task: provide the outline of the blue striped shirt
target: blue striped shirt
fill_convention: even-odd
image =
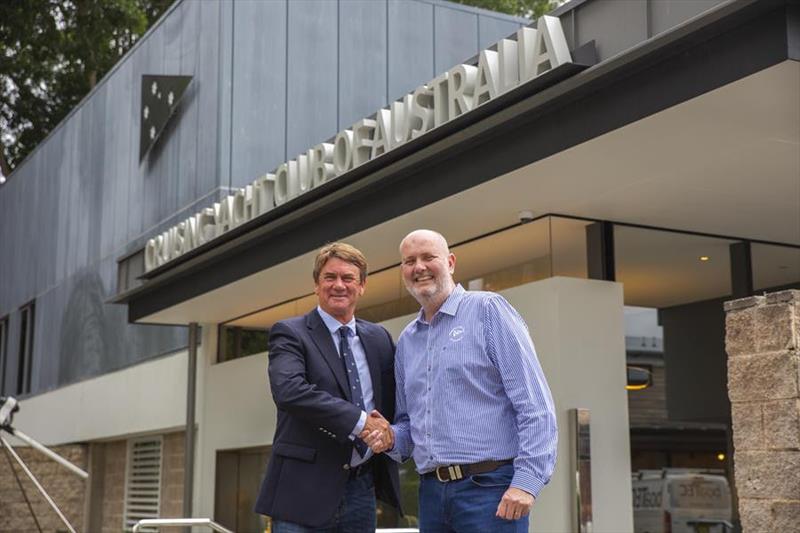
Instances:
[[[514,475],[511,485],[537,496],[552,474],[556,460],[557,430],[553,401],[526,326],[522,318],[501,295],[488,292],[466,291],[458,285],[428,324],[423,312],[405,328],[398,341],[395,365],[397,399],[395,425],[396,442],[390,456],[405,459],[412,455],[420,473],[427,473],[442,465],[475,463],[486,460],[514,459]]]

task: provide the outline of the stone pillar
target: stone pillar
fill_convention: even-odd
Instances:
[[[800,521],[800,290],[789,290],[761,296],[753,296],[726,303],[726,350],[728,354],[728,390],[732,408],[735,480],[743,533],[754,533],[795,531]]]

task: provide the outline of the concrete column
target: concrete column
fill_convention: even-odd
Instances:
[[[726,302],[726,350],[728,354],[728,388],[732,411],[735,480],[743,533],[758,533],[770,531],[794,531],[800,521],[800,291],[790,290]]]

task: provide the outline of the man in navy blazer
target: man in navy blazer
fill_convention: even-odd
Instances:
[[[366,260],[360,251],[345,243],[333,243],[322,248],[317,254],[313,275],[319,305],[307,315],[280,321],[271,328],[269,343],[269,379],[273,398],[278,409],[277,424],[269,464],[254,511],[273,517],[272,532],[277,533],[314,531],[359,532],[374,531],[376,524],[376,497],[399,509],[398,466],[384,454],[375,455],[358,436],[364,432],[381,431],[387,440],[393,439],[387,420],[393,420],[395,406],[394,345],[389,333],[380,326],[354,318],[355,305],[365,289],[367,270]]]

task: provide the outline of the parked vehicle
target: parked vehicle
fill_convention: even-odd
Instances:
[[[727,480],[720,471],[714,471],[687,469],[664,469],[660,470],[645,470],[633,473],[632,488],[635,533],[727,533],[732,531],[731,517],[732,513],[730,488]]]

